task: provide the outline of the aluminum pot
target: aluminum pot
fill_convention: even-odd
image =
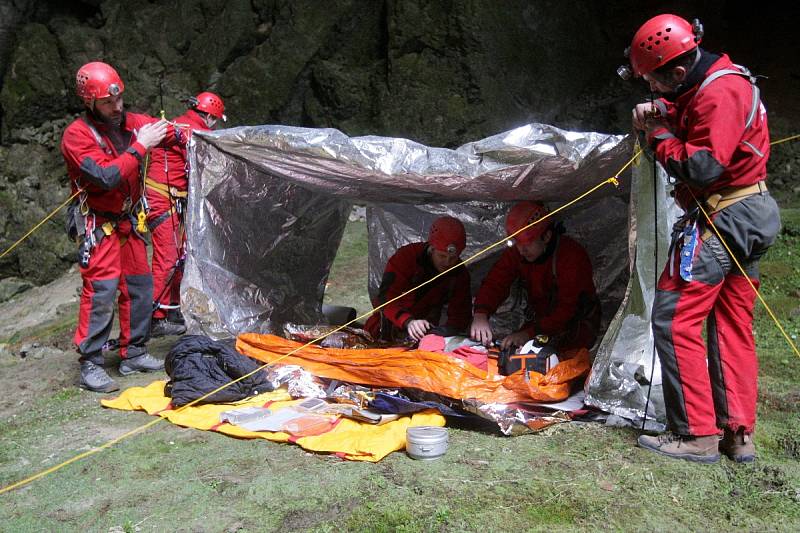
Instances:
[[[406,443],[406,451],[409,456],[415,459],[424,460],[430,460],[438,458],[445,454],[448,446],[448,433],[446,428],[433,426],[416,426],[407,428]]]

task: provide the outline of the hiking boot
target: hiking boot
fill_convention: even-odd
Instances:
[[[153,319],[151,323],[151,328],[150,337],[155,338],[165,336],[175,336],[184,334],[186,331],[185,325],[173,323],[166,319]]]
[[[656,436],[638,436],[638,446],[669,457],[676,458],[702,463],[717,463],[720,457],[719,450],[719,437],[716,435],[695,437],[676,434],[669,432]]]
[[[167,312],[167,320],[174,324],[185,325],[185,319],[180,309],[169,309]]]
[[[138,372],[149,372],[162,370],[164,367],[164,361],[157,359],[146,352],[141,355],[134,357],[126,358],[121,360],[119,366],[119,373],[125,376]]]
[[[730,459],[738,463],[746,463],[753,462],[756,457],[756,452],[754,444],[752,440],[752,434],[748,434],[744,432],[744,428],[740,428],[735,432],[725,427],[723,437],[719,443],[719,451],[726,455]]]
[[[101,392],[106,393],[119,390],[119,386],[106,372],[102,367],[89,361],[81,361],[80,366],[80,387],[95,392]]]

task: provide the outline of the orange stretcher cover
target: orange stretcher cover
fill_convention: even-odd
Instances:
[[[411,387],[457,399],[476,399],[484,403],[512,403],[530,401],[562,401],[569,397],[571,384],[589,373],[591,364],[588,350],[582,349],[561,356],[569,356],[545,374],[529,372],[529,381],[525,381],[522,372],[507,376],[498,375],[496,361],[490,358],[488,371],[483,371],[457,358],[444,354],[404,348],[370,349],[346,349],[324,348],[314,345],[305,347],[288,357],[282,357],[303,344],[272,335],[247,333],[239,336],[236,343],[237,350],[255,359],[268,363],[281,359],[279,364],[298,365],[317,376],[366,385],[396,388]]]
[[[101,401],[102,406],[124,410],[143,410],[152,415],[157,415],[181,426],[213,431],[241,438],[261,438],[278,442],[291,442],[311,451],[332,453],[344,459],[362,461],[377,462],[390,453],[405,448],[407,428],[411,426],[444,426],[445,418],[436,411],[420,412],[377,426],[345,418],[331,419],[330,428],[312,436],[295,437],[284,432],[253,432],[228,423],[220,423],[219,416],[221,412],[242,407],[267,407],[273,411],[303,402],[300,400],[293,400],[285,389],[265,393],[236,403],[212,404],[193,406],[182,409],[175,409],[171,406],[170,399],[164,395],[164,381],[156,381],[145,387],[133,387],[124,391],[119,397]]]

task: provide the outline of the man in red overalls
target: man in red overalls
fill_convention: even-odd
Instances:
[[[470,321],[471,311],[470,275],[465,267],[461,265],[430,283],[391,303],[371,315],[364,328],[375,338],[389,341],[402,340],[407,337],[418,341],[433,328],[439,325],[443,307],[447,306],[446,334],[451,335],[465,331]],[[439,217],[432,224],[427,242],[412,243],[400,248],[388,261],[377,296],[372,302],[375,307],[395,298],[457,264],[466,245],[466,235],[463,223],[452,217]]]
[[[203,92],[189,99],[190,109],[183,115],[173,120],[182,142],[152,150],[146,182],[146,196],[150,210],[147,217],[147,224],[152,236],[152,264],[154,308],[151,331],[151,337],[183,334],[186,330],[180,308],[180,284],[182,280],[185,236],[184,218],[188,185],[188,169],[186,157],[186,143],[194,130],[210,131],[219,119],[226,120],[223,101],[215,93]]]
[[[659,162],[676,182],[675,199],[686,213],[675,227],[668,263],[658,283],[652,314],[652,324],[663,377],[663,387],[669,432],[659,436],[639,436],[639,446],[666,456],[705,463],[718,462],[720,451],[736,462],[750,462],[756,457],[752,438],[756,416],[757,362],[752,327],[755,292],[750,283],[758,287],[758,261],[777,236],[780,226],[779,211],[765,184],[770,144],[765,111],[755,81],[747,70],[732,63],[727,55],[717,55],[699,48],[703,28],[697,20],[692,24],[678,16],[666,14],[649,19],[635,34],[629,52],[630,65],[621,67],[617,72],[642,77],[663,98],[634,107],[633,126],[644,133]],[[741,272],[723,243],[699,211],[700,202],[745,273]],[[703,340],[701,329],[704,321],[707,325],[707,347]]]
[[[591,262],[584,248],[570,237],[562,235],[561,226],[545,220],[516,235],[482,282],[474,304],[474,316],[470,331],[471,338],[488,346],[494,338],[489,318],[506,299],[515,280],[521,281],[527,294],[528,306],[528,318],[519,330],[508,335],[501,341],[501,348],[522,347],[527,341],[540,334],[547,335],[556,349],[590,348],[596,340],[600,323],[600,309],[593,280],[593,272]],[[506,218],[506,231],[509,236],[548,214],[546,207],[538,202],[523,201],[513,206]]]
[[[145,345],[149,335],[152,295],[152,279],[147,262],[145,243],[136,230],[135,210],[141,195],[140,167],[147,151],[161,142],[167,133],[167,124],[149,116],[125,112],[123,105],[124,84],[115,70],[103,62],[91,62],[81,67],[76,74],[77,94],[85,103],[86,113],[68,126],[63,135],[61,146],[73,192],[80,190],[79,202],[70,207],[71,236],[78,240],[80,270],[83,282],[77,329],[73,338],[80,356],[81,386],[93,391],[110,392],[119,388],[103,368],[102,348],[110,333],[114,316],[114,299],[119,291],[118,303],[120,327],[119,350],[121,358],[119,372],[124,375],[140,371],[156,371],[163,368],[163,362],[148,354]]]

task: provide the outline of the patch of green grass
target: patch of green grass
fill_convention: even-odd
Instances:
[[[526,511],[526,516],[533,524],[546,525],[556,525],[565,526],[574,524],[576,515],[576,511],[573,507],[559,503],[554,504],[550,503],[539,506],[531,506]]]
[[[69,387],[61,390],[53,394],[50,398],[49,402],[52,403],[66,402],[72,400],[79,396],[81,392],[79,388],[73,387]]]
[[[391,454],[378,464],[341,461],[331,456],[308,453],[293,445],[241,439],[179,427],[163,422],[105,451],[72,464],[21,489],[0,496],[0,529],[12,531],[108,531],[112,526],[122,530],[195,531],[434,531],[689,530],[800,531],[800,362],[760,305],[756,314],[756,336],[760,359],[759,419],[755,438],[760,458],[755,465],[736,465],[725,459],[718,464],[705,466],[664,458],[634,447],[637,431],[592,424],[562,424],[533,435],[510,438],[494,433],[451,428],[448,454],[436,461],[414,461],[402,453]],[[35,398],[25,398],[25,409],[0,420],[0,485],[10,484],[153,420],[145,414],[101,409],[96,394],[56,387]],[[783,235],[763,260],[766,276],[763,290],[789,332],[799,326],[791,311],[800,301],[788,290],[800,261],[793,235]],[[332,277],[352,284],[328,287],[332,303],[351,305],[366,294],[366,228],[364,223],[350,223]],[[784,226],[800,225],[800,210],[795,210]],[[120,384],[142,384],[149,378],[143,377]]]
[[[324,303],[354,307],[359,316],[371,310],[372,306],[369,300],[367,283],[368,273],[368,251],[367,224],[361,220],[347,223],[338,252],[333,264],[326,289]]]

